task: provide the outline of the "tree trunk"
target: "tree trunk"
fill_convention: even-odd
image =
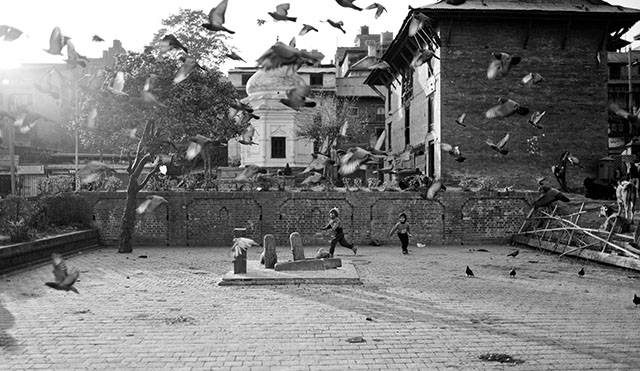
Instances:
[[[118,253],[132,253],[132,246],[131,242],[135,224],[137,201],[137,195],[139,191],[139,186],[136,177],[130,176],[129,179],[129,183],[127,187],[127,194],[121,227],[121,231],[119,241]]]

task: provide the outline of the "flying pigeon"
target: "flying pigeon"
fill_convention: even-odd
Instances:
[[[258,65],[262,67],[266,70],[274,69],[286,65],[294,65],[298,67],[304,64],[315,64],[320,62],[325,57],[320,53],[301,51],[290,45],[288,45],[278,41],[257,59]]]
[[[314,170],[318,170],[322,171],[326,168],[327,164],[332,165],[336,163],[327,156],[319,153],[313,153],[312,155],[313,159],[306,169],[299,174],[305,174]]]
[[[466,127],[466,124],[465,126],[464,122],[466,118],[466,113],[463,113],[456,119],[456,123],[461,126]]]
[[[52,256],[53,262],[53,273],[55,278],[55,282],[47,282],[44,284],[57,290],[72,291],[79,295],[79,292],[73,286],[79,276],[79,270],[75,268],[68,269],[66,263],[59,254],[53,252]]]
[[[638,110],[638,111],[635,115],[628,112],[621,108],[616,104],[615,103],[611,103],[608,108],[610,112],[611,112],[619,116],[627,119],[630,123],[634,124],[639,122],[640,120],[639,121],[640,110]]]
[[[504,149],[504,147],[509,139],[509,134],[507,133],[497,144],[492,142],[490,139],[487,139],[486,142],[492,149],[498,152],[503,155],[507,155],[510,151],[506,149]]]
[[[225,13],[227,8],[228,0],[222,0],[217,7],[211,9],[208,16],[208,23],[203,23],[201,26],[206,29],[212,31],[224,31],[233,35],[235,32],[230,30],[223,26],[225,22]]]
[[[253,119],[260,119],[260,116],[256,115],[253,113],[246,111],[242,111],[238,121],[238,124],[240,127],[244,127],[249,124],[249,122]]]
[[[331,26],[340,30],[344,33],[346,34],[346,32],[343,28],[344,24],[343,21],[337,21],[337,22],[330,20],[332,19],[327,19],[327,21]]]
[[[522,58],[518,56],[512,56],[506,53],[492,53],[495,59],[490,64],[487,71],[487,75],[488,79],[494,79],[500,76],[504,77],[508,74],[511,69],[513,65],[519,64]]]
[[[381,150],[385,143],[386,137],[386,130],[383,130],[378,136],[374,135],[371,135],[369,145],[366,150],[370,152],[374,155],[380,155],[387,156],[387,153]],[[343,126],[349,122],[347,120]],[[346,129],[345,131],[345,137],[346,135]]]
[[[429,187],[427,190],[426,194],[426,198],[429,199],[434,199],[438,191],[439,191],[444,188],[443,187],[442,182],[439,180],[435,180]]]
[[[298,111],[303,107],[315,107],[317,102],[310,101],[306,101],[306,97],[311,93],[311,88],[306,85],[302,86],[298,86],[291,89],[287,90],[287,98],[280,99],[280,102],[289,107],[297,111]]]
[[[584,267],[583,269],[582,267],[578,273],[579,276],[582,277],[585,275]]]
[[[161,53],[165,53],[174,50],[182,50],[186,53],[188,53],[187,48],[172,34],[167,34],[159,41],[159,48]]]
[[[635,294],[634,293],[633,303],[634,303],[636,307],[640,304],[640,297],[639,297]]]
[[[94,42],[103,42],[104,40],[104,39],[97,35],[93,35],[92,40]]]
[[[108,86],[107,89],[110,92],[116,95],[123,95],[128,96],[128,94],[124,92],[123,91],[124,84],[125,80],[123,71],[118,71],[116,74],[112,83],[112,86]]]
[[[99,68],[93,73],[87,83],[86,88],[86,89],[94,91],[101,89],[104,83],[105,79],[105,69],[101,68]]]
[[[34,87],[41,93],[46,94],[50,96],[54,99],[60,99],[60,93],[58,92],[59,88],[53,85],[53,75],[57,70],[53,68],[46,72],[43,76],[38,82],[34,83]]]
[[[247,164],[242,172],[240,173],[236,176],[235,180],[240,181],[248,180],[252,178],[258,174],[267,174],[267,170],[263,168],[253,164]]]
[[[60,27],[54,27],[50,36],[49,44],[49,48],[44,50],[48,53],[54,55],[62,55],[61,51],[66,44],[69,39],[69,37],[64,36],[61,32]]]
[[[579,158],[567,151],[563,154],[563,161],[566,159],[567,162],[574,166],[580,167],[580,168],[584,169],[584,168],[580,163],[580,162]]]
[[[384,156],[375,155],[368,151],[360,147],[350,147],[340,160],[340,164],[339,173],[342,175],[348,175],[353,173],[360,168],[360,166],[372,159],[377,158],[383,158]]]
[[[0,25],[0,38],[4,41],[13,41],[19,38],[23,33],[22,31],[14,27],[13,27],[6,25]]]
[[[296,22],[297,18],[298,17],[290,17],[288,16],[288,12],[290,8],[290,4],[288,3],[283,3],[276,6],[276,11],[274,12],[268,12],[269,15],[277,21],[287,21]]]
[[[303,27],[299,33],[299,36],[302,36],[306,34],[311,31],[315,31],[318,32],[318,31],[314,26],[306,24],[303,24]]]
[[[255,246],[260,246],[258,243],[253,240],[249,238],[241,237],[237,237],[233,239],[233,245],[231,250],[233,253],[233,257],[236,258],[238,257],[250,247]]]
[[[142,90],[139,97],[131,98],[131,101],[136,104],[140,105],[144,107],[148,107],[152,108],[161,107],[166,108],[167,106],[160,102],[154,94],[149,91]]]
[[[87,117],[87,127],[91,129],[95,128],[96,124],[97,113],[97,109],[96,107],[92,107]]]
[[[373,3],[364,9],[370,10],[371,9],[376,9],[375,18],[378,19],[380,15],[382,15],[383,12],[387,11],[385,7],[378,3],[373,2],[375,3]]]
[[[266,22],[266,20],[261,19],[257,19],[257,25],[260,26],[264,25]]]
[[[190,161],[194,159],[202,150],[202,148],[208,144],[212,144],[216,146],[224,145],[217,141],[199,134],[196,135],[188,138],[189,144],[187,149],[185,158]]]
[[[153,213],[160,205],[164,204],[168,204],[168,201],[164,198],[160,196],[156,195],[148,195],[144,201],[135,209],[137,214],[149,213]]]
[[[537,200],[533,202],[532,206],[535,208],[550,206],[553,202],[557,201],[570,202],[570,199],[568,198],[562,193],[557,189],[546,186],[542,186],[541,189],[542,193]]]
[[[257,144],[259,143],[253,142],[253,136],[255,133],[255,128],[251,125],[249,125],[242,134],[241,137],[242,138],[237,141],[241,144],[246,145],[259,145]]]
[[[420,49],[413,59],[411,63],[411,67],[415,68],[414,69],[419,67],[428,62],[433,58],[440,59],[438,56],[436,56],[434,52],[429,49]]]
[[[519,254],[519,250],[516,250],[512,252],[508,254],[507,253],[507,257],[514,257],[514,258]]]
[[[432,23],[432,20],[427,16],[421,13],[414,12],[411,20],[409,25],[408,36],[411,37],[415,36],[418,32],[424,28],[424,26]]]
[[[341,6],[347,8],[351,8],[360,11],[364,9],[360,8],[353,4],[353,1],[355,0],[336,0],[337,3]]]
[[[546,111],[535,111],[531,116],[528,121],[529,124],[536,128],[541,129],[543,127],[539,125],[539,123],[542,119],[543,117],[546,113]]]
[[[462,156],[460,151],[459,146],[453,146],[449,144],[445,143],[441,143],[441,149],[446,152],[447,152],[456,159],[457,162],[462,162],[466,160],[466,157]]]
[[[474,277],[474,273],[473,272],[469,267],[468,265],[466,268],[466,273],[467,277]]]
[[[184,80],[188,77],[198,64],[195,58],[189,56],[185,56],[184,62],[178,70],[173,80],[173,84],[177,84]]]
[[[497,118],[502,118],[509,117],[517,113],[518,114],[523,116],[529,114],[529,109],[510,99],[499,98],[499,102],[502,103],[489,109],[485,114],[486,117],[490,119]]]
[[[66,42],[68,59],[64,61],[69,65],[70,68],[76,68],[79,64],[82,68],[86,68],[87,64],[90,60],[85,56],[81,55],[76,51],[75,47],[71,41],[72,40],[67,40]]]
[[[320,183],[324,178],[322,174],[317,172],[313,172],[312,175],[309,176],[302,181],[301,184],[305,185],[309,185],[316,184]]]
[[[81,184],[88,184],[93,182],[99,179],[102,174],[109,175],[116,173],[114,169],[103,163],[98,161],[91,161],[79,170],[77,175],[80,179]]]
[[[229,118],[231,119],[236,116],[239,112],[244,111],[251,113],[255,112],[254,111],[252,107],[248,104],[242,102],[236,99],[229,104],[230,105],[229,112]]]
[[[242,57],[235,52],[233,51],[228,52],[230,53],[225,54],[225,56],[233,60],[246,62]]]
[[[538,73],[529,73],[523,77],[521,81],[523,85],[533,85],[538,83],[544,80],[542,76]]]
[[[511,277],[515,277],[516,276],[516,272],[515,268],[512,268],[509,274]]]

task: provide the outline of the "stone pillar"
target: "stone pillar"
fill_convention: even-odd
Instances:
[[[263,237],[264,253],[263,251],[264,259],[264,264],[266,269],[273,269],[277,262],[276,247],[275,239],[273,235],[268,234]]]
[[[300,260],[304,260],[305,259],[304,250],[302,243],[301,235],[297,232],[293,232],[290,236],[290,243],[294,261]]]
[[[247,252],[245,249],[241,254],[234,259],[234,274],[246,274],[247,270]],[[235,228],[233,232],[234,238],[242,237],[246,237],[246,228]]]

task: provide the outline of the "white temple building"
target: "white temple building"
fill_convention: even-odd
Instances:
[[[268,71],[262,69],[258,70],[247,82],[246,87],[247,97],[241,101],[252,106],[256,115],[261,119],[250,121],[255,130],[253,141],[259,145],[241,145],[235,140],[230,140],[228,149],[230,163],[240,161],[240,166],[252,164],[264,167],[272,167],[283,168],[287,163],[291,167],[306,167],[312,159],[313,144],[310,140],[296,138],[296,116],[303,114],[288,107],[281,103],[279,99],[286,98],[287,90],[300,85],[308,85],[302,77],[294,70],[286,66]]]

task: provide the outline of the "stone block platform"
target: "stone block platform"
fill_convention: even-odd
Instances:
[[[234,274],[233,270],[224,275],[219,283],[220,286],[230,286],[237,285],[241,286],[254,285],[276,285],[299,284],[346,285],[362,285],[360,278],[353,264],[347,260],[342,260],[342,266],[338,268],[309,271],[277,271],[270,269],[266,269],[260,264],[258,260],[247,260],[247,274]]]

